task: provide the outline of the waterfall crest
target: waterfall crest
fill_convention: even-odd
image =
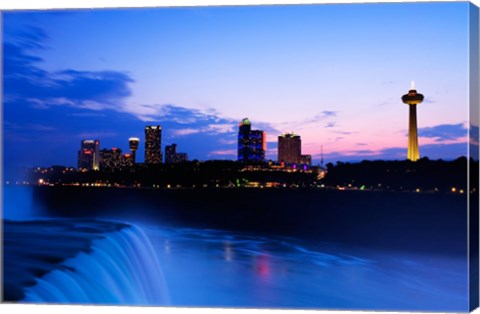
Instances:
[[[142,230],[135,226],[130,225],[118,231],[106,234],[103,238],[92,241],[91,252],[87,253],[81,252],[73,258],[67,259],[56,269],[37,279],[37,284],[25,290],[25,298],[21,301],[36,303],[100,304],[137,305],[163,305],[168,304],[168,295],[163,274],[155,252],[149,240]]]

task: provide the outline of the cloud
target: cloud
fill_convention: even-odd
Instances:
[[[208,132],[216,134],[227,133],[237,132],[234,129],[236,125],[236,124],[229,123],[231,124],[227,124],[223,123],[225,124],[215,124],[209,125],[206,129],[207,133]]]
[[[234,159],[237,155],[237,150],[235,149],[219,149],[221,150],[216,150],[209,152],[208,156],[214,156],[219,157],[217,156],[227,157],[230,159]]]
[[[426,104],[432,104],[436,103],[436,101],[430,97],[426,98],[428,97],[424,98],[423,103]]]
[[[78,117],[105,117],[106,115],[105,113],[93,112],[75,112],[77,113],[72,113],[71,116]]]
[[[84,132],[76,135],[75,137],[81,139],[98,139],[108,137],[114,137],[118,136],[118,133],[117,132],[109,131],[98,131],[94,132]]]
[[[132,109],[131,114],[138,114],[140,119],[149,121],[156,120],[168,120],[180,124],[190,124],[199,121],[209,120],[209,114],[205,113],[198,109],[188,108],[171,104],[143,104]]]
[[[448,143],[446,144],[430,144],[424,145],[420,147],[420,153],[421,157],[425,156],[431,159],[453,159],[457,158],[461,156],[468,156],[468,147],[467,143]],[[406,149],[405,152],[406,155]]]
[[[167,105],[163,106],[158,106],[158,115],[156,115],[155,121],[163,121],[169,125],[171,129],[170,134],[173,137],[180,137],[200,133],[204,135],[209,135],[213,136],[218,135],[231,135],[236,134],[237,130],[236,131],[237,122],[233,120],[220,117],[210,113],[205,113],[198,109],[193,109],[172,105]]]
[[[341,131],[335,131],[332,133],[344,135],[349,135],[357,133],[357,132]]]
[[[184,107],[173,104],[136,104],[130,100],[131,91],[130,86],[134,82],[128,73],[108,70],[102,71],[85,71],[81,69],[64,69],[55,72],[42,69],[42,58],[36,56],[41,49],[45,49],[45,43],[48,38],[40,29],[25,29],[23,35],[4,37],[4,144],[6,148],[4,156],[6,170],[19,166],[27,167],[52,164],[75,165],[81,139],[99,139],[102,148],[119,147],[128,151],[128,138],[133,136],[141,138],[139,151],[143,150],[144,128],[147,123],[163,126],[162,141],[163,146],[175,143],[179,145],[179,150],[187,152],[190,158],[204,160],[211,153],[234,159],[236,158],[236,136],[239,119],[225,118],[213,108],[197,109]],[[253,129],[275,130],[269,123],[254,122]],[[41,154],[30,154],[32,150],[37,151],[42,150]]]
[[[407,147],[390,147],[378,150],[368,150],[364,149],[344,151],[334,152],[324,151],[324,159],[326,163],[339,161],[358,162],[364,160],[405,160],[407,157]],[[434,160],[438,159],[451,160],[455,159],[461,156],[467,156],[467,143],[449,143],[447,144],[429,144],[420,146],[420,157],[427,157]],[[321,156],[319,153],[313,155],[314,160],[320,160]]]
[[[322,122],[326,122],[324,128],[332,128],[338,126],[336,122],[331,120],[336,117],[338,112],[329,110],[324,110],[312,116],[306,118],[300,121],[293,121],[278,123],[274,127],[271,125],[276,133],[281,133],[287,131],[293,131],[297,132],[300,131],[308,125],[312,124],[316,124]]]
[[[4,59],[4,97],[5,105],[19,99],[23,100],[34,109],[47,109],[52,106],[70,106],[93,110],[113,109],[121,110],[125,99],[131,95],[131,90],[129,84],[135,81],[126,73],[114,71],[82,71],[71,69],[66,69],[54,72],[48,71],[41,68],[42,58],[35,56],[35,52],[45,49],[45,41],[49,38],[41,29],[32,27],[21,32],[16,37],[6,36],[3,53]]]
[[[45,132],[56,131],[58,130],[54,127],[50,125],[39,124],[35,123],[14,123],[7,121],[4,123],[4,127],[5,131],[16,131],[21,130],[26,131],[41,132]]]
[[[305,121],[300,122],[301,124],[310,123],[315,123],[326,120],[326,119],[336,117],[337,115],[337,111],[323,111],[310,118],[303,120]]]
[[[320,116],[323,117],[335,117],[337,114],[337,112],[335,111],[322,111]]]
[[[238,125],[238,121],[228,118],[221,117],[220,114],[211,108],[202,109],[190,108],[180,106],[172,104],[159,104],[149,105],[143,104],[139,108],[132,109],[131,113],[138,116],[138,118],[145,122],[160,121],[167,121],[170,123],[183,126],[177,131],[173,134],[181,136],[201,132],[212,134],[231,133],[236,131],[236,126]],[[191,130],[192,126],[195,131]]]
[[[438,142],[460,139],[466,137],[468,132],[467,128],[461,123],[457,124],[446,124],[438,125],[431,127],[419,128],[418,133],[420,137],[431,138]]]
[[[235,138],[221,138],[216,141],[220,144],[225,145],[236,145],[237,143],[237,139]]]
[[[194,134],[198,133],[201,131],[198,129],[187,128],[185,129],[172,129],[171,132],[174,136],[182,136]]]
[[[376,103],[376,106],[384,106],[391,105],[395,103],[401,103],[401,99],[397,99],[389,98],[391,99],[381,101],[381,102]]]

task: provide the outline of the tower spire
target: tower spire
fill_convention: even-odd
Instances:
[[[323,145],[321,145],[321,165],[323,166],[324,161],[323,150]]]

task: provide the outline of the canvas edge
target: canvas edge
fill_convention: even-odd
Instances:
[[[3,269],[3,209],[3,184],[4,180],[3,173],[3,142],[4,144],[3,138],[4,134],[3,129],[3,44],[0,44],[0,131],[0,195],[0,258],[0,281],[1,279],[0,288],[0,302],[3,303],[4,301],[4,296],[3,289],[4,291],[3,276],[4,278]],[[0,9],[0,43],[3,43],[3,13]]]
[[[470,140],[469,151],[470,162],[479,160],[479,153],[478,146],[472,145],[472,139],[478,139],[479,134],[478,129],[479,123],[480,89],[479,91],[480,83],[479,76],[480,72],[479,55],[480,51],[479,40],[480,27],[479,20],[479,7],[470,1],[468,13],[469,17],[469,85],[468,89],[469,97],[469,115],[468,120],[470,124],[469,133]],[[471,171],[471,168],[469,164],[468,175],[469,192],[474,188],[478,193],[469,193],[468,212],[468,253],[469,293],[469,311],[473,311],[478,308],[479,304],[479,233],[479,174]],[[3,181],[3,105],[0,108],[0,143],[0,183]],[[3,63],[0,61],[0,104],[3,104]],[[0,44],[2,41],[3,18],[3,13],[13,9],[8,8],[4,9],[0,8]],[[3,207],[0,205],[0,242],[3,242]],[[3,250],[0,250],[0,279],[3,278]],[[400,0],[392,1],[380,1],[364,2],[367,3],[387,3],[404,2]],[[0,286],[0,303],[4,303],[3,296],[3,280]],[[0,204],[3,204],[3,185],[0,184]],[[336,1],[319,3],[296,3],[306,5],[311,4],[328,4]],[[3,45],[0,45],[0,60],[3,60]],[[441,0],[437,2],[451,2],[448,0]],[[186,6],[196,6],[191,3]],[[354,1],[345,3],[359,3]],[[421,2],[429,2],[428,0],[420,1]],[[291,5],[295,5],[295,3],[288,3]]]
[[[479,136],[479,81],[480,66],[479,61],[479,30],[479,7],[470,2],[469,9],[469,107],[469,120],[470,124],[469,131],[469,162],[468,177],[469,191],[476,191],[473,193],[469,193],[468,208],[468,243],[469,287],[469,311],[475,310],[479,305],[479,195],[478,191],[479,185],[479,174],[472,165],[474,162],[478,162],[479,156],[478,140]]]

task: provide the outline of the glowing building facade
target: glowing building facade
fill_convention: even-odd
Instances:
[[[239,124],[238,143],[238,152],[237,156],[239,161],[244,162],[260,162],[265,160],[266,142],[266,133],[261,130],[251,130],[251,123],[248,118],[244,118]]]
[[[409,105],[409,125],[408,140],[407,159],[411,161],[417,161],[420,157],[418,143],[417,123],[417,119],[416,106],[422,102],[425,97],[421,94],[417,93],[412,80],[411,88],[408,93],[402,96],[402,100],[405,104]]]
[[[145,126],[145,164],[160,164],[162,161],[161,140],[162,130],[162,126],[156,125],[158,126]]]
[[[78,153],[78,170],[99,170],[100,158],[100,144],[99,140],[81,140],[81,147]]]
[[[299,135],[292,133],[284,133],[278,137],[278,162],[282,163],[281,162],[289,164],[296,164],[301,162],[301,139]]]

